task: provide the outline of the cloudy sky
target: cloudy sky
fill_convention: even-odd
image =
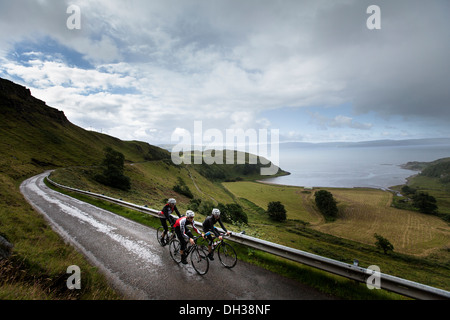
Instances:
[[[88,1],[84,0],[0,0],[0,76],[30,88],[34,96],[63,111],[71,122],[86,129],[101,131],[125,140],[140,140],[155,144],[171,143],[172,133],[185,130],[193,132],[194,121],[202,121],[203,130],[214,129],[224,133],[226,129],[278,129],[280,140],[313,142],[450,137],[450,1],[374,0],[305,1],[301,0],[142,0],[131,1],[111,0]],[[369,30],[366,21],[374,17],[366,9],[375,3],[380,9],[380,29]],[[76,11],[67,12],[70,5],[76,5],[80,10],[80,29],[72,29]]]

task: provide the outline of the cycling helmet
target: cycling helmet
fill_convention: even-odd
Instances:
[[[175,205],[176,204],[176,200],[174,198],[170,198],[168,201],[169,204],[171,204]]]
[[[186,213],[186,217],[192,217],[193,218],[195,214],[194,213],[192,210],[187,210]]]
[[[215,217],[220,217],[220,210],[216,208],[215,207],[212,211],[212,215]]]

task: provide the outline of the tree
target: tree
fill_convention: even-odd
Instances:
[[[125,191],[130,189],[131,185],[130,178],[123,174],[124,170],[124,162],[125,158],[123,154],[115,150],[108,146],[105,150],[105,157],[103,160],[102,165],[104,169],[102,174],[99,174],[94,177],[97,181],[105,185],[120,189]]]
[[[413,206],[419,209],[419,211],[423,213],[430,214],[436,213],[436,212],[438,208],[436,204],[436,199],[432,196],[427,193],[423,192],[417,192],[413,197]]]
[[[247,224],[248,224],[248,219],[247,215],[243,210],[243,208],[238,204],[234,203],[230,203],[225,205],[225,209],[226,217],[229,217],[230,220],[235,222],[241,222]]]
[[[315,193],[315,202],[317,206],[320,211],[325,217],[329,217],[333,218],[336,217],[338,212],[337,203],[333,196],[329,191],[323,190],[319,190],[319,191]]]
[[[406,195],[414,194],[416,191],[416,189],[412,188],[409,186],[408,185],[404,185],[401,189],[402,193]]]
[[[220,216],[222,221],[227,223],[231,223],[235,222],[248,224],[248,219],[247,215],[243,210],[243,208],[239,205],[235,203],[224,204],[220,203],[214,205],[212,201],[208,200],[200,201],[200,205],[198,207],[198,212],[203,215],[207,216],[211,214],[213,208],[218,208],[222,214]]]
[[[174,191],[187,197],[193,200],[194,196],[190,190],[189,188],[181,177],[178,177],[178,182],[173,188]]]
[[[243,210],[241,206],[235,203],[224,204],[220,203],[216,206],[220,211],[221,213],[221,218],[223,222],[231,223],[235,222],[236,223],[243,223],[247,224],[248,223],[248,219],[247,215]]]
[[[382,250],[386,255],[388,251],[393,251],[394,248],[392,244],[385,238],[380,235],[376,234],[374,234],[374,238],[375,237],[377,241],[375,243],[376,247]]]
[[[283,204],[279,201],[269,202],[267,211],[269,215],[269,216],[272,220],[281,222],[286,220],[287,216],[286,215],[286,210]]]
[[[198,212],[203,215],[206,216],[212,215],[211,214],[212,210],[215,206],[213,202],[210,200],[202,200],[199,205],[198,208]]]

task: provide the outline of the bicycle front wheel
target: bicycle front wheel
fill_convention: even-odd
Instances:
[[[203,275],[207,273],[209,269],[209,260],[208,260],[206,252],[200,247],[196,246],[192,251],[190,255],[191,257],[191,264],[198,274]]]
[[[157,230],[157,237],[158,243],[162,246],[167,245],[171,235],[171,232],[169,231],[167,232],[164,238],[165,243],[162,242],[162,235],[164,231],[164,229],[161,225]]]
[[[233,247],[229,244],[223,241],[217,249],[219,259],[223,266],[227,268],[232,268],[236,265],[237,261],[237,255]]]
[[[169,251],[172,258],[175,262],[179,264],[181,261],[181,255],[180,251],[181,245],[178,239],[172,239],[169,244]]]

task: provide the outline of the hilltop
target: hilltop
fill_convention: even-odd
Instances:
[[[433,178],[438,178],[445,183],[450,182],[449,175],[450,177],[450,158],[444,158],[429,162],[420,162],[416,161],[405,163],[407,164],[402,165],[403,168],[417,171],[421,171],[420,175]]]
[[[103,156],[104,147],[111,147],[124,154],[127,161],[133,162],[152,160],[170,159],[170,154],[165,150],[147,143],[135,141],[124,141],[101,133],[85,130],[71,123],[61,111],[46,105],[46,103],[32,96],[30,90],[5,79],[0,79],[0,134],[2,138],[0,142],[0,151],[2,155],[0,159],[0,172],[15,178],[29,175],[50,168],[80,165],[96,165],[100,163]]]

